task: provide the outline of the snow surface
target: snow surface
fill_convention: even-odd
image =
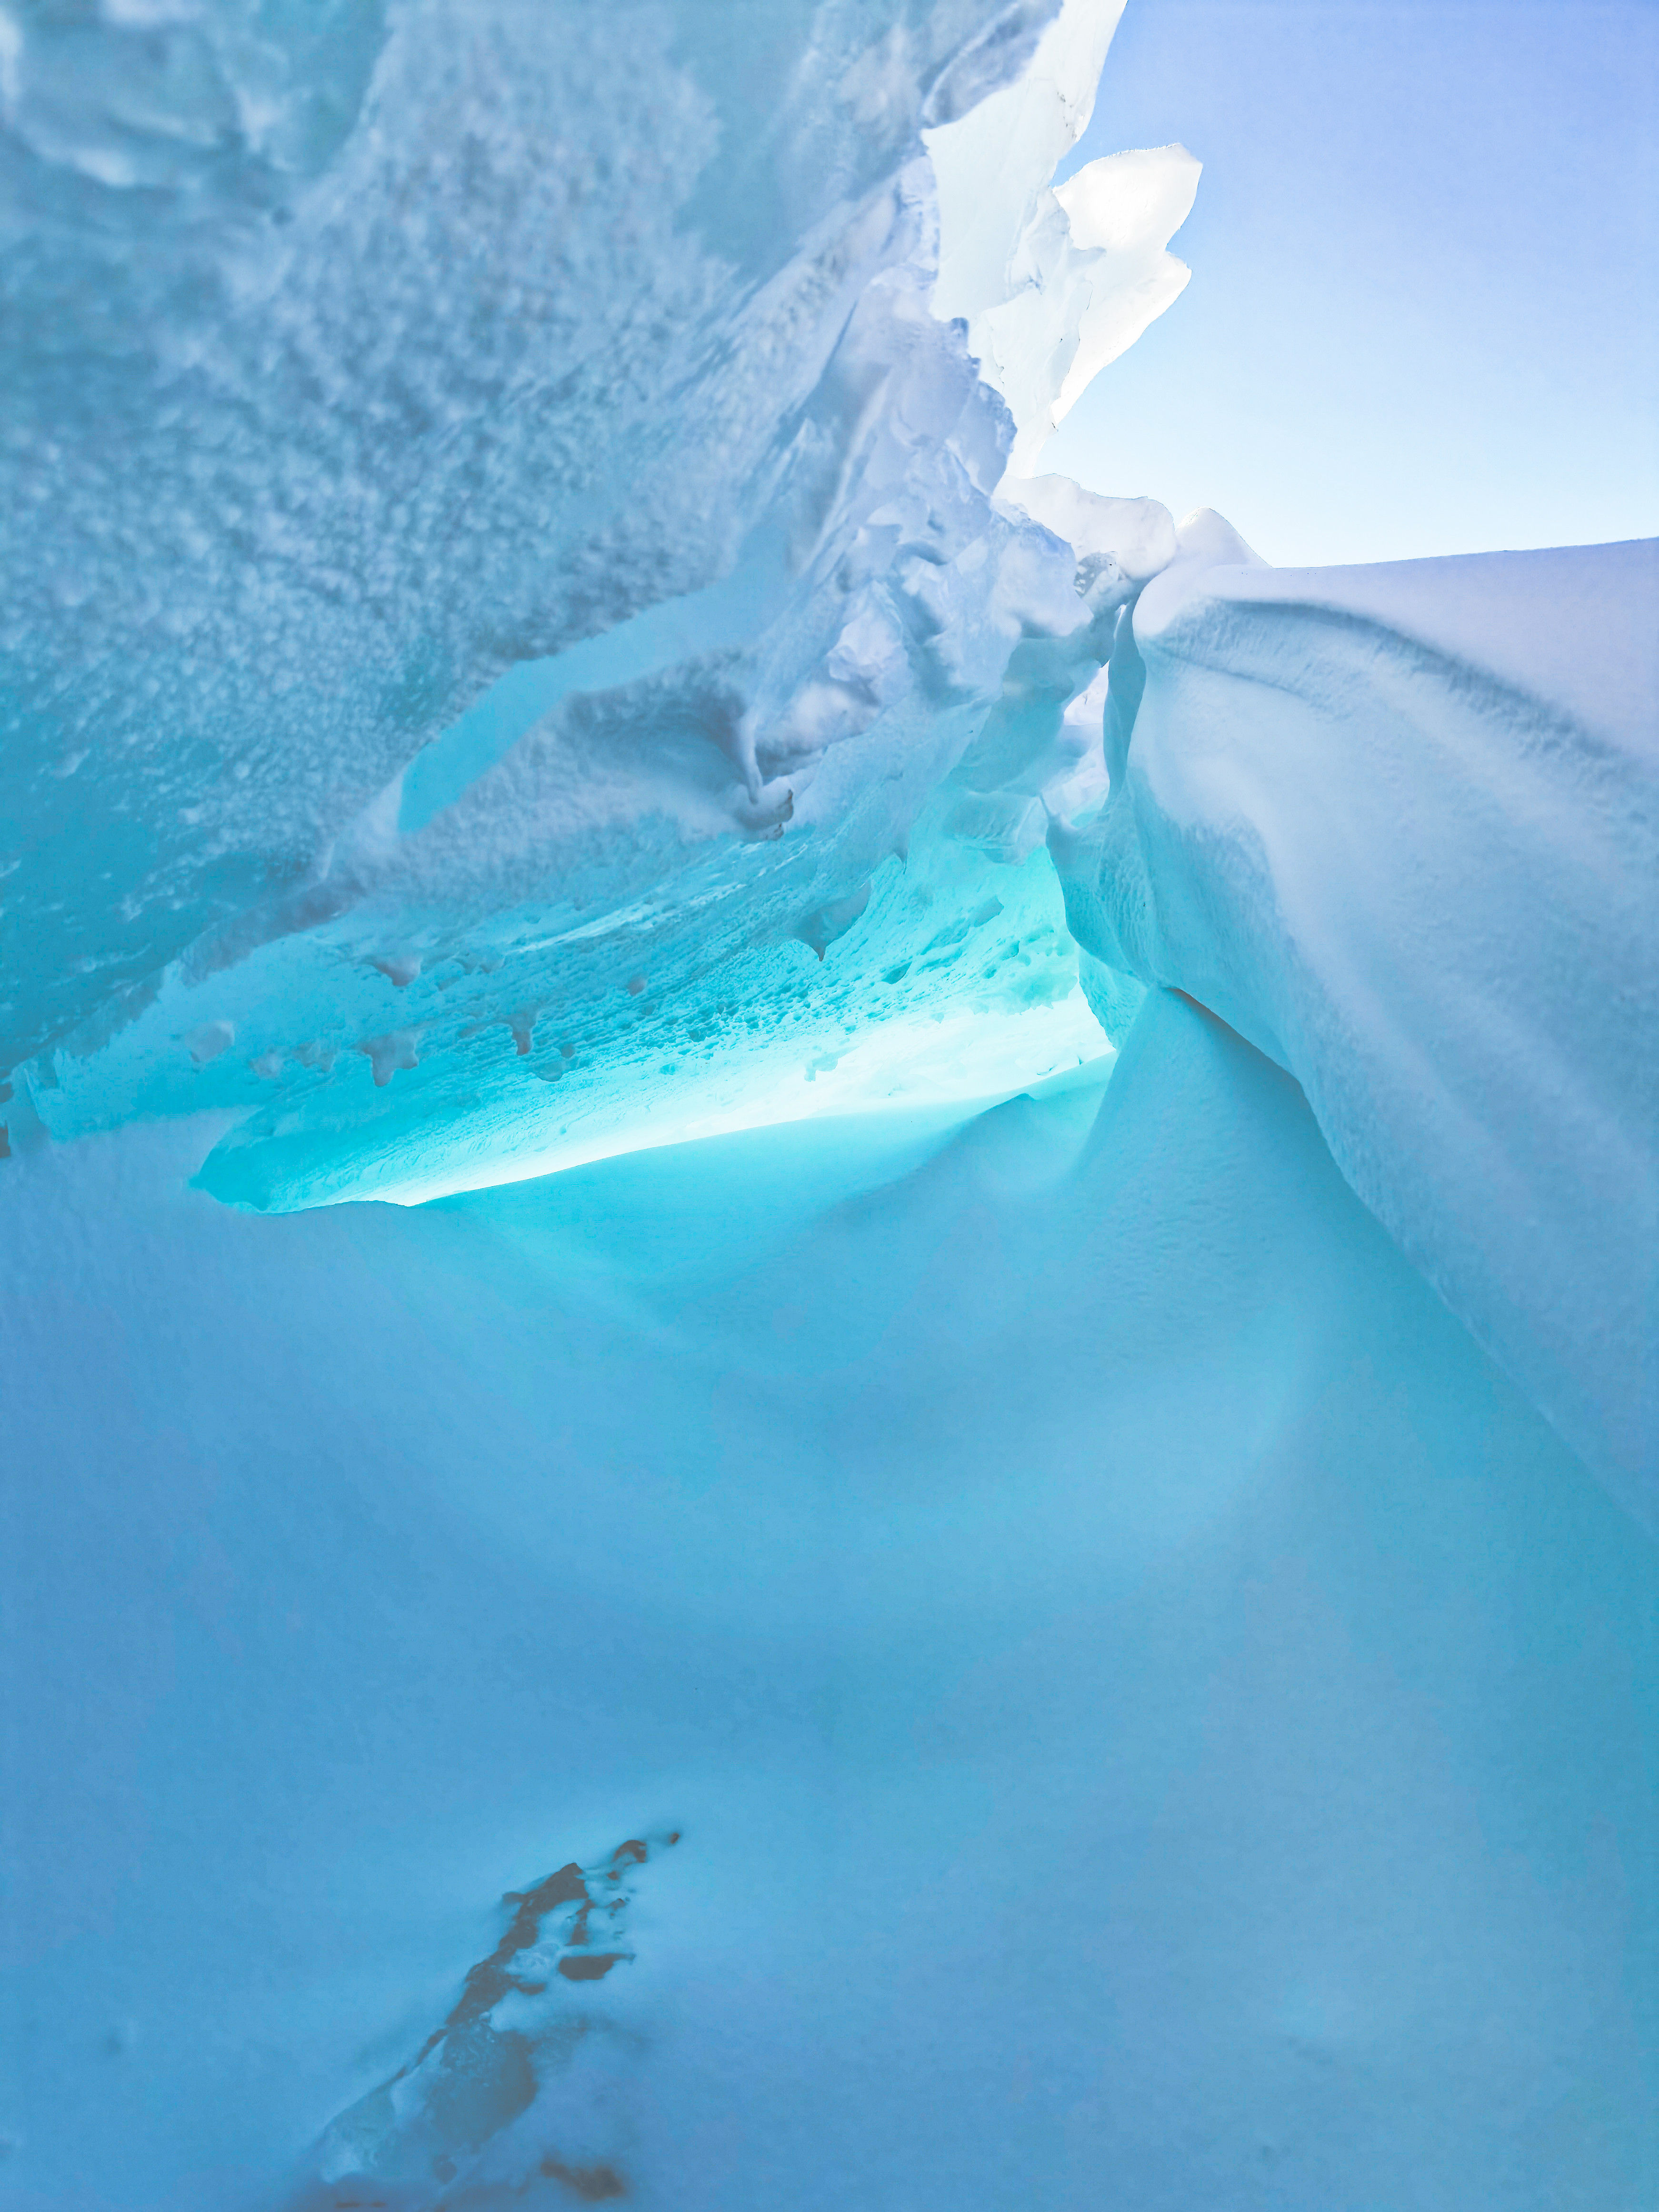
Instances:
[[[177,1123],[37,1152],[0,1188],[0,1385],[13,1466],[4,1534],[7,1927],[3,2202],[22,2212],[574,2204],[615,2185],[674,2212],[1098,2207],[1103,2184],[1146,2212],[1375,2205],[1598,2212],[1653,2199],[1659,1980],[1659,1560],[1350,1194],[1294,1084],[1221,1025],[1160,991],[1112,1076],[969,1118],[875,1116],[740,1135],[406,1210],[361,1205],[260,1218],[181,1188],[212,1129]]]
[[[1182,555],[1145,590],[1112,672],[1125,726],[1107,744],[1113,798],[1092,825],[1052,839],[1079,944],[1108,965],[1191,994],[1297,1077],[1352,1185],[1491,1352],[1635,1511],[1659,1518],[1659,543],[1316,571],[1238,565],[1237,540],[1215,517],[1183,526]]]

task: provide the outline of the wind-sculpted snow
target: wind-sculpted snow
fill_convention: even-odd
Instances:
[[[1086,122],[1119,0],[767,0],[718,8],[452,0],[271,11],[228,0],[198,12],[20,16],[5,58],[6,307],[4,613],[6,788],[0,1071],[20,1097],[11,1137],[213,1106],[238,1122],[207,1178],[223,1194],[265,1206],[434,1181],[720,1115],[842,1057],[872,1024],[987,1016],[1026,1070],[1076,1059],[1093,1032],[1071,974],[1031,973],[1031,945],[1059,942],[1060,900],[1036,848],[1047,820],[1101,795],[1097,716],[1065,714],[1097,673],[1132,581],[1103,547],[1089,558],[996,492],[1017,428],[1035,439],[1111,299],[1139,300],[1170,218],[1130,183],[1067,185],[1119,210],[1118,259],[1090,245],[1084,276],[1030,263],[1030,238],[1066,228],[1047,179]],[[951,316],[974,240],[956,194],[945,282],[935,183],[989,128],[1001,158],[976,178],[1001,275],[967,306],[1062,318],[1004,405]]]
[[[1659,545],[1645,544],[1318,571],[1270,571],[1212,517],[1183,528],[1183,555],[1146,590],[1112,656],[1106,751],[1113,796],[1090,829],[1054,835],[1070,923],[1081,945],[1111,969],[1189,992],[1299,1079],[1348,1181],[1478,1337],[1632,1509],[1651,1518],[1659,1501]]]

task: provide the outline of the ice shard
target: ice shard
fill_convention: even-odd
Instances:
[[[1316,571],[1267,569],[1214,523],[1186,526],[1182,554],[1142,595],[1112,661],[1122,733],[1110,803],[1088,829],[1054,833],[1072,928],[1086,952],[1141,981],[1187,991],[1297,1078],[1349,1182],[1482,1342],[1629,1505],[1650,1522],[1659,1511],[1659,545],[1650,543]]]

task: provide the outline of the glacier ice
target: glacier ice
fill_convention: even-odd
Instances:
[[[1024,73],[962,115],[924,132],[939,199],[940,234],[934,313],[963,321],[982,379],[1005,398],[1017,428],[1009,467],[1016,477],[1029,477],[1043,445],[1097,374],[1127,349],[1183,289],[1190,271],[1165,249],[1191,210],[1201,167],[1182,146],[1131,150],[1095,160],[1055,186],[1056,166],[1086,128],[1101,69],[1124,1],[1068,0],[1045,33]]]
[[[623,2199],[687,2212],[1066,2212],[1066,2208],[1632,2208],[1659,2198],[1659,1557],[1651,1542],[1658,1307],[1655,549],[1631,546],[1313,573],[1269,568],[1229,523],[1045,474],[1043,444],[1082,388],[1188,281],[1170,248],[1200,176],[1184,146],[1125,150],[1052,181],[1085,125],[1123,0],[109,0],[0,10],[0,1527],[1,2200],[21,2212],[492,2212]]]

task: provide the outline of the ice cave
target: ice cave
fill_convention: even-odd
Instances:
[[[8,2212],[550,2212],[608,2200],[649,2212],[1656,2212],[1659,2193],[1659,538],[1548,544],[1471,516],[1457,550],[1291,564],[1251,517],[1072,465],[1085,415],[1204,289],[1180,234],[1210,189],[1206,144],[1104,137],[1122,40],[1176,1],[884,0],[8,0],[0,11],[0,1587],[1,2206]],[[1431,36],[1404,0],[1237,0],[1334,52],[1367,10]],[[1612,75],[1659,87],[1652,38]]]

